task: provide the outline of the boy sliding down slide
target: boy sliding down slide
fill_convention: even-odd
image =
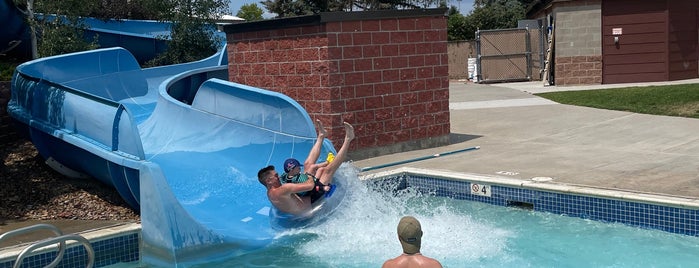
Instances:
[[[290,158],[285,161],[283,165],[284,173],[280,177],[280,184],[289,183],[301,183],[306,181],[310,177],[315,178],[315,175],[318,168],[327,166],[332,160],[334,156],[330,152],[326,161],[321,163],[317,163],[322,145],[327,133],[322,124],[318,119],[316,123],[318,131],[317,138],[307,158],[304,162],[304,173],[301,172],[301,166],[298,160],[293,158]],[[334,185],[326,186],[320,185],[316,185],[319,191],[324,191],[328,198],[334,190]],[[317,190],[315,195],[310,198],[312,203],[321,196]],[[310,191],[297,193],[300,196],[304,196],[310,193]]]
[[[334,160],[329,162],[308,164],[305,176],[312,178],[299,183],[288,183],[282,184],[278,174],[272,165],[262,168],[258,173],[258,181],[267,188],[267,196],[271,202],[279,211],[295,215],[300,215],[311,208],[311,204],[316,201],[328,191],[333,191],[331,184],[333,179],[334,174],[346,158],[350,143],[355,137],[353,126],[346,122],[344,122],[346,132],[344,141]],[[317,160],[320,150],[320,146],[318,141],[322,141],[321,135],[325,137],[325,131],[319,121],[318,123],[319,131],[319,136],[310,153],[308,159]],[[292,170],[300,169],[296,163]],[[300,195],[299,193],[310,192],[309,194]]]

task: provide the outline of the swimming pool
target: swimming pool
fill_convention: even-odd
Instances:
[[[446,174],[436,171],[405,169],[369,176],[366,181],[352,181],[345,187],[351,187],[341,208],[324,224],[301,230],[290,230],[280,236],[270,247],[227,260],[210,262],[196,267],[378,267],[387,259],[397,256],[401,251],[395,229],[400,216],[414,214],[422,223],[424,232],[422,252],[441,261],[447,267],[603,267],[674,267],[693,266],[698,262],[699,238],[697,234],[697,209],[691,201],[601,190],[569,188],[554,184],[509,181],[498,178],[491,180],[468,174]],[[113,267],[141,267],[137,262],[117,264]],[[479,194],[472,194],[473,184],[479,184]],[[613,198],[596,196],[592,193],[607,194]],[[668,201],[667,205],[652,202],[662,200]],[[483,194],[482,186],[488,190]]]
[[[435,196],[423,187],[412,187],[405,182],[414,178],[396,178],[379,188],[373,183],[353,183],[342,208],[325,224],[301,230],[292,230],[283,235],[280,242],[262,251],[246,254],[230,260],[202,265],[196,267],[380,267],[383,262],[400,254],[401,248],[397,240],[396,227],[398,220],[405,215],[413,215],[421,221],[424,231],[422,253],[440,260],[445,267],[686,267],[693,266],[699,262],[699,237],[672,233],[651,229],[641,229],[624,224],[604,222],[524,209],[520,202],[516,208]],[[425,178],[417,178],[421,182],[426,182]]]
[[[609,224],[557,215],[489,205],[473,202],[455,202],[441,198],[427,198],[417,207],[404,211],[421,219],[424,233],[422,253],[440,260],[445,267],[668,267],[690,267],[696,265],[699,258],[696,254],[699,243],[698,238],[652,230],[643,230],[619,224]],[[380,267],[383,260],[397,256],[401,250],[395,237],[396,214],[383,217],[361,217],[367,222],[352,221],[332,223],[332,227],[313,228],[305,233],[290,234],[297,242],[284,245],[276,245],[264,251],[248,254],[231,260],[204,265],[197,267]],[[435,207],[436,210],[425,211],[427,207]]]

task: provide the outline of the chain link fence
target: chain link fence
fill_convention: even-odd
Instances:
[[[524,81],[541,80],[541,74],[544,67],[543,60],[543,50],[542,43],[543,37],[541,28],[515,28],[513,29],[481,30],[476,33],[476,49],[478,54],[477,65],[477,81],[483,83]]]

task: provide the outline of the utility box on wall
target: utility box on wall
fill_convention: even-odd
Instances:
[[[449,108],[449,86],[446,8],[435,9],[393,10],[350,12],[332,12],[315,15],[233,24],[223,27],[228,39],[229,80],[286,94],[300,103],[314,119],[320,119],[325,125],[334,144],[341,144],[344,137],[343,120],[355,125],[356,139],[351,149],[353,157],[363,158],[409,150],[447,145],[450,131]]]

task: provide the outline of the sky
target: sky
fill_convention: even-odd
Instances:
[[[255,4],[266,12],[262,16],[266,18],[273,18],[276,14],[267,13],[267,11],[261,3],[261,0],[231,0],[229,5],[231,14],[235,16],[238,12],[241,6],[247,4]],[[458,7],[461,11],[461,13],[465,15],[472,10],[474,0],[448,0],[449,6],[454,6]]]

